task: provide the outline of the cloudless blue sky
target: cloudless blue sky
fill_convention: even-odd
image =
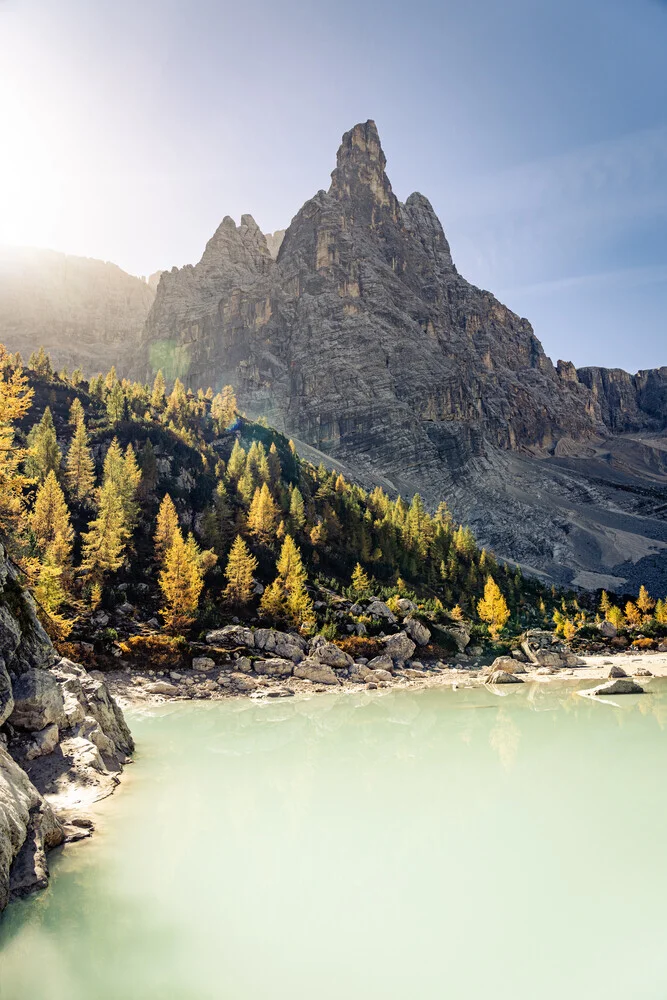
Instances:
[[[657,0],[454,0],[299,2],[295,0],[91,2],[84,0],[0,0],[0,102],[4,144],[0,180],[0,239],[111,259],[135,274],[196,261],[223,215],[251,212],[265,232],[285,227],[304,201],[328,184],[341,134],[359,120],[376,119],[388,161],[388,174],[400,199],[417,189],[429,197],[442,221],[460,272],[530,319],[548,354],[586,364],[643,368],[667,363],[667,3]]]

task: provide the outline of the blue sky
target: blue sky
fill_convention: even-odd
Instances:
[[[243,4],[198,0],[91,3],[87,0],[0,0],[0,114],[6,151],[0,162],[0,242],[32,244],[113,260],[135,274],[195,261],[223,215],[251,212],[265,231],[285,227],[306,198],[327,185],[342,132],[371,116],[378,124],[394,189],[402,200],[415,189],[429,196],[445,227],[459,271],[529,318],[551,357],[635,369],[667,364],[667,3],[660,0],[447,0],[306,2],[246,0]]]

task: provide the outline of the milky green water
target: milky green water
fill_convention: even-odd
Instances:
[[[335,1000],[395,1000],[442,998],[573,1000],[667,998],[667,685],[654,692],[610,705],[586,701],[569,690],[524,685],[500,697],[484,689],[380,692],[255,704],[246,700],[176,705],[130,718],[139,751],[120,791],[101,806],[96,837],[52,857],[53,882],[47,891],[10,907],[0,925],[0,1000]]]

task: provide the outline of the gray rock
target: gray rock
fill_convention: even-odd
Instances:
[[[381,655],[375,657],[368,661],[367,667],[372,670],[378,670],[391,671],[393,668],[393,661],[390,655]]]
[[[333,685],[339,684],[339,680],[333,669],[329,666],[311,658],[307,658],[294,666],[294,676],[297,678],[308,680],[314,683]]]
[[[639,694],[645,693],[643,688],[631,678],[626,677],[616,679],[599,686],[595,690],[595,694],[604,696],[609,695]]]
[[[412,640],[418,645],[427,645],[431,637],[431,632],[424,624],[415,619],[409,617],[404,619],[403,624],[403,629]]]
[[[26,753],[26,759],[32,760],[38,757],[45,756],[53,752],[58,744],[59,738],[59,731],[58,727],[55,723],[51,723],[41,730],[33,734],[33,743],[28,749]]]
[[[256,660],[254,663],[255,672],[260,675],[264,675],[274,677],[286,677],[292,674],[295,666],[291,660],[276,657],[263,660]]]
[[[178,694],[178,687],[170,682],[164,681],[155,681],[146,685],[145,690],[149,693],[163,695],[173,695]]]
[[[417,605],[409,599],[405,598],[400,598],[397,603],[398,608],[399,612],[402,616],[408,615],[413,611],[417,610]]]
[[[15,728],[32,731],[40,730],[52,723],[60,724],[64,719],[64,703],[62,691],[54,676],[46,670],[32,668],[27,670],[19,676],[13,684],[14,708],[8,720]]]
[[[492,673],[499,670],[514,674],[521,674],[526,672],[526,668],[524,663],[515,659],[511,656],[498,656],[493,662],[490,667],[485,668],[485,672]]]
[[[272,654],[277,657],[289,659],[293,662],[299,662],[304,656],[307,643],[301,636],[270,629],[257,629],[254,633],[254,644],[256,649]]]
[[[192,670],[199,672],[208,672],[214,670],[216,665],[215,662],[212,658],[204,656],[200,656],[198,657],[194,657],[192,661]]]
[[[365,610],[366,614],[372,617],[384,619],[386,621],[391,624],[395,624],[397,620],[394,614],[384,602],[377,600],[375,600],[368,604]]]
[[[470,635],[468,629],[463,625],[451,625],[442,629],[454,642],[459,653],[463,653],[469,644],[470,640]]]
[[[243,646],[247,648],[254,648],[254,634],[252,629],[244,627],[240,625],[228,625],[221,629],[213,630],[206,635],[206,642],[211,645]]]
[[[416,646],[412,639],[404,632],[400,632],[396,634],[386,637],[383,641],[385,652],[393,661],[402,662],[412,657],[415,651]]]
[[[617,628],[610,622],[605,620],[600,623],[598,627],[601,634],[608,638],[614,638],[618,633]]]
[[[257,680],[248,674],[234,672],[231,675],[230,679],[232,686],[236,691],[243,692],[249,692],[255,690],[257,686]]]
[[[513,673],[500,669],[502,670],[495,670],[489,675],[487,683],[494,684],[502,684],[523,683],[522,678]]]
[[[609,678],[624,678],[628,676],[627,672],[618,664],[615,664],[611,666],[608,674]]]
[[[326,642],[316,646],[310,653],[310,658],[322,664],[338,669],[347,669],[354,663],[353,658],[333,643]]]
[[[234,661],[234,667],[235,671],[245,673],[251,673],[253,666],[250,657],[240,656]]]

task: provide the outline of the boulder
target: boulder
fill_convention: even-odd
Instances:
[[[512,658],[519,662],[525,663],[528,659],[522,649],[512,649],[511,654]]]
[[[14,701],[11,681],[4,660],[0,656],[0,727],[10,715],[14,707]]]
[[[387,604],[379,600],[372,600],[367,606],[365,612],[369,616],[377,618],[381,618],[391,624],[395,624],[397,620],[396,617],[387,605]]]
[[[310,658],[320,663],[336,669],[347,669],[354,663],[353,658],[333,643],[325,642],[316,646],[310,653]]]
[[[277,657],[289,659],[293,662],[299,662],[304,657],[307,644],[303,637],[290,633],[286,633],[271,629],[257,629],[254,634],[254,645],[256,649],[272,654]]]
[[[294,665],[292,661],[285,658],[280,658],[276,657],[263,660],[255,660],[254,667],[257,674],[261,675],[277,677],[286,677],[291,675],[294,669]]]
[[[599,631],[604,637],[609,638],[613,638],[617,636],[618,632],[617,628],[610,622],[605,620],[601,622],[598,626]]]
[[[231,675],[230,679],[233,687],[236,691],[243,692],[249,692],[255,690],[257,686],[257,680],[247,674],[234,672]]]
[[[612,680],[598,687],[594,690],[594,694],[603,696],[610,695],[640,694],[645,693],[643,688],[637,683],[629,677],[624,677]]]
[[[254,648],[254,634],[252,630],[240,625],[228,625],[221,629],[213,630],[206,635],[206,642],[210,645],[244,646],[247,648]]]
[[[616,664],[611,666],[608,674],[609,678],[624,678],[628,676],[627,672],[619,665]]]
[[[245,673],[247,674],[252,672],[253,665],[251,659],[246,656],[239,656],[234,662],[233,664],[235,671]]]
[[[47,670],[32,668],[20,675],[13,685],[14,707],[8,721],[16,728],[33,731],[42,729],[51,723],[60,724],[64,719],[64,703],[62,690],[53,674]]]
[[[417,605],[409,599],[405,598],[401,598],[395,603],[401,615],[408,615],[413,612],[417,610]]]
[[[371,659],[366,665],[370,670],[380,670],[391,671],[393,668],[393,661],[391,657],[387,655],[381,655]]]
[[[330,685],[338,684],[339,680],[333,669],[329,666],[311,658],[307,658],[294,666],[293,674],[297,678],[308,680],[315,683],[320,683]]]
[[[404,632],[400,632],[396,634],[386,637],[383,641],[385,652],[393,661],[402,662],[412,657],[415,651],[416,646],[412,639]]]
[[[403,622],[403,628],[407,635],[418,645],[427,645],[431,637],[431,632],[425,625],[416,619],[412,618],[405,618]]]
[[[33,742],[26,754],[26,758],[30,760],[47,755],[53,752],[58,744],[59,738],[59,731],[58,727],[55,723],[51,723],[43,729],[33,734]]]
[[[651,671],[645,667],[639,666],[634,672],[634,676],[649,677],[653,676]]]
[[[443,628],[443,630],[451,639],[454,643],[459,653],[463,653],[470,641],[470,635],[467,629],[462,625],[454,625]]]
[[[212,658],[204,656],[200,656],[198,657],[194,657],[192,661],[192,669],[197,672],[208,672],[214,669],[216,665],[214,660]]]
[[[496,658],[490,666],[482,672],[492,674],[497,670],[501,670],[509,673],[518,674],[526,672],[525,664],[511,656],[507,656],[503,655]]]
[[[382,681],[389,682],[393,680],[393,676],[390,672],[386,670],[379,669],[371,672],[369,677],[374,681]]]
[[[522,679],[518,676],[505,670],[499,669],[501,670],[496,670],[491,673],[488,678],[487,683],[494,684],[502,684],[523,683]]]
[[[164,695],[173,695],[178,693],[178,688],[172,683],[165,681],[155,681],[146,685],[145,689],[148,693]]]

